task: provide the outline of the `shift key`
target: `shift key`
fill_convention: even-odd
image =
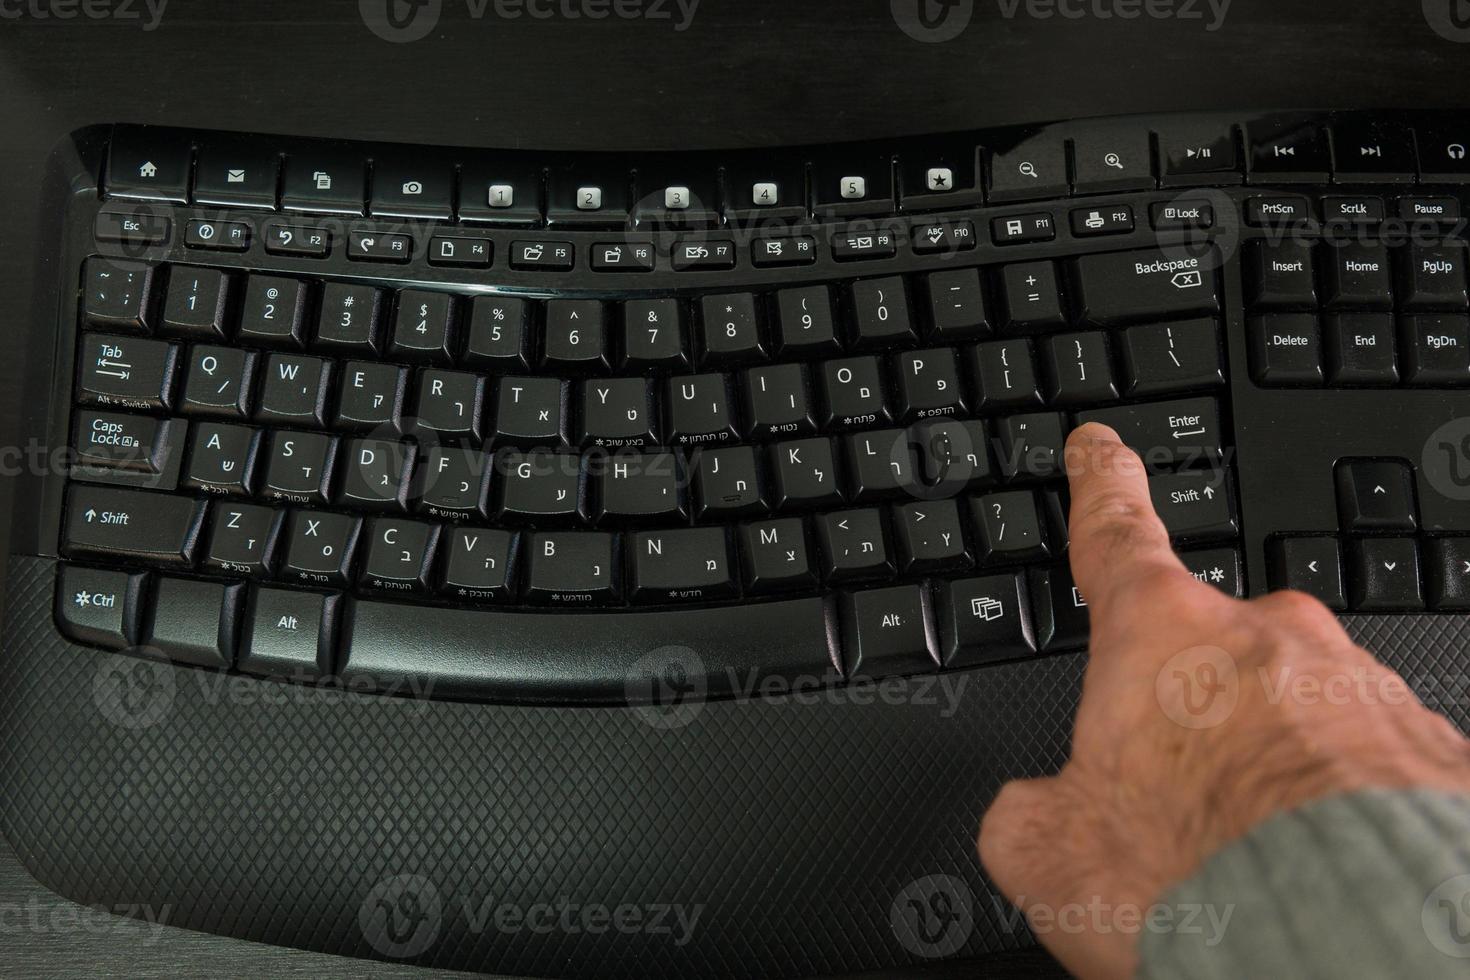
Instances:
[[[1177,540],[1195,540],[1233,536],[1238,530],[1224,469],[1205,471],[1191,471],[1149,477],[1149,488],[1153,505],[1171,537]]]
[[[1199,462],[1214,464],[1221,460],[1222,452],[1217,402],[1213,398],[1198,397],[1169,401],[1102,408],[1077,413],[1078,425],[1097,421],[1115,430],[1124,443],[1137,452],[1150,469]]]
[[[172,567],[189,567],[192,562],[205,510],[205,501],[182,497],[109,487],[75,485],[70,487],[62,549],[66,555],[108,558],[126,558]]]
[[[1212,250],[1198,256],[1183,248],[1165,250],[1153,249],[1082,256],[1072,262],[1072,277],[1078,316],[1087,322],[1102,326],[1215,312],[1219,309],[1215,272],[1216,256]]]

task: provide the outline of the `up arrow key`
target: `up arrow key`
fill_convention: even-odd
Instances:
[[[1386,494],[1387,492],[1386,488],[1380,484],[1374,487],[1372,492],[1375,494],[1380,495]]]

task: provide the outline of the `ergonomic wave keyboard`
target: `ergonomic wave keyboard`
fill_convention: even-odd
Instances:
[[[71,219],[59,349],[68,369],[52,431],[73,450],[65,478],[49,481],[40,535],[60,549],[55,616],[71,639],[198,667],[454,698],[602,703],[775,689],[799,679],[838,684],[1082,649],[1087,605],[1068,574],[1063,440],[1075,424],[1111,424],[1149,465],[1152,499],[1193,574],[1234,596],[1290,585],[1362,613],[1470,609],[1470,424],[1459,419],[1470,374],[1463,208],[1470,126],[1456,114],[1295,113],[1253,119],[1195,115],[998,131],[972,136],[765,153],[538,156],[118,127],[108,133],[97,198]]]

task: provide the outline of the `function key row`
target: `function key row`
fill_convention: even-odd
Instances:
[[[623,225],[633,221],[704,227],[728,220],[881,214],[1102,192],[1238,182],[1247,171],[1255,180],[1360,182],[1463,181],[1470,177],[1465,148],[1470,136],[1450,125],[1413,128],[1378,118],[1339,116],[1330,121],[1299,117],[1270,118],[1248,126],[1243,157],[1235,127],[1220,122],[1166,126],[1156,133],[1143,121],[998,133],[989,139],[914,140],[887,153],[859,147],[811,161],[777,152],[748,153],[721,160],[687,156],[637,160],[606,157],[552,163],[524,153],[473,155],[406,147],[356,148],[340,143],[296,141],[289,148],[258,139],[119,126],[112,133],[103,188],[110,196],[237,207],[510,224]]]

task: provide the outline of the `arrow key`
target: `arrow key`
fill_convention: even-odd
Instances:
[[[1470,611],[1470,537],[1446,537],[1428,540],[1425,547],[1425,570],[1429,607],[1437,611]]]
[[[1351,552],[1351,605],[1356,612],[1404,612],[1424,610],[1424,605],[1415,541],[1410,538],[1369,538],[1354,542]]]
[[[1406,463],[1396,460],[1359,459],[1339,462],[1335,472],[1340,523],[1344,529],[1359,531],[1413,531],[1417,526],[1411,474]]]
[[[1316,597],[1334,611],[1344,611],[1347,606],[1342,580],[1339,543],[1334,537],[1297,537],[1293,538],[1279,538],[1271,542],[1268,552],[1271,589],[1294,589]]]

